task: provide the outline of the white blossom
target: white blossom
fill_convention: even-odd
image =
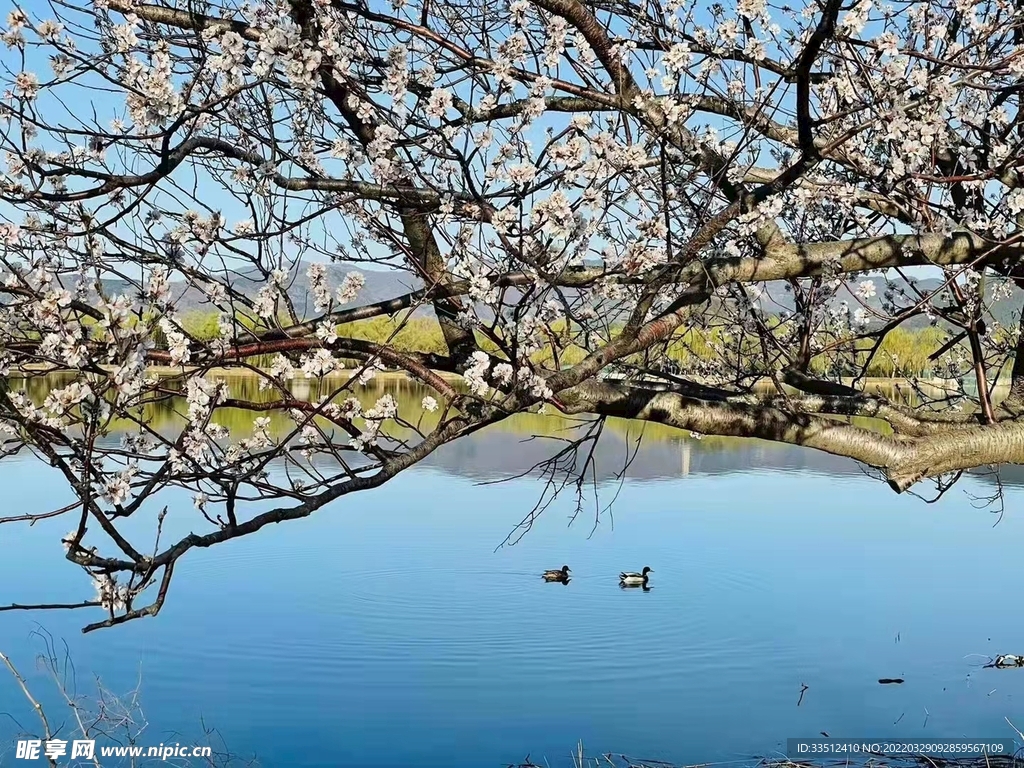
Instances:
[[[273,318],[275,314],[277,301],[279,293],[276,285],[266,285],[259,290],[253,302],[254,309],[259,316],[266,319]]]
[[[189,362],[191,358],[191,352],[189,348],[189,341],[186,335],[181,332],[171,321],[169,318],[165,317],[160,320],[159,325],[166,337],[168,345],[168,351],[170,355],[170,364],[175,367],[180,366]]]
[[[474,394],[481,397],[486,395],[490,388],[484,377],[490,365],[490,359],[488,355],[481,351],[475,351],[472,356],[472,364],[463,372],[463,377]]]
[[[37,76],[31,72],[21,72],[15,78],[15,89],[17,93],[27,99],[34,99],[39,89],[39,82]]]
[[[563,191],[557,190],[549,197],[536,203],[533,208],[533,214],[535,218],[541,225],[541,230],[552,237],[564,238],[569,236],[575,227],[575,217],[567,197]]]
[[[301,368],[305,377],[309,378],[322,376],[334,371],[337,366],[338,362],[329,350],[321,348],[303,357]]]
[[[120,473],[108,479],[104,485],[103,494],[103,499],[112,506],[118,506],[123,504],[127,499],[131,492],[131,481],[138,472],[138,467],[133,464]]]
[[[685,42],[681,42],[673,45],[664,55],[662,60],[667,70],[672,73],[677,73],[685,70],[692,60],[691,50],[689,44]]]
[[[360,272],[349,272],[344,279],[336,294],[336,299],[339,304],[347,304],[354,300],[365,285],[365,278]]]
[[[452,93],[444,89],[436,88],[431,93],[427,104],[426,113],[428,117],[436,119],[444,118],[447,111],[453,107],[453,98]]]
[[[511,382],[514,372],[513,367],[507,363],[500,363],[495,365],[492,374],[492,379],[502,385],[507,385]]]
[[[129,593],[127,587],[118,584],[114,575],[106,573],[92,575],[97,600],[103,609],[112,612],[125,609]]]
[[[168,272],[166,267],[159,265],[153,268],[145,292],[146,296],[156,304],[163,304],[168,301],[170,294],[170,290],[168,280]]]
[[[326,274],[326,266],[321,263],[311,263],[307,270],[307,277],[309,281],[309,286],[315,302],[315,311],[322,312],[326,310],[330,303],[330,292],[327,285]]]

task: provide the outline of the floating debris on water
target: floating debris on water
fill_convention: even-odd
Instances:
[[[1002,654],[997,656],[989,663],[984,665],[984,668],[999,668],[1024,667],[1024,656],[1013,654]]]
[[[810,687],[803,683],[801,683],[801,688],[799,698],[797,704],[798,708],[801,704],[805,693]]]

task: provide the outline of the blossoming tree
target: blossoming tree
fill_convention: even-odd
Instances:
[[[808,0],[795,7],[757,0],[712,5],[686,0],[518,0],[479,4],[440,0],[94,1],[8,9],[2,103],[0,366],[8,376],[64,375],[41,403],[12,386],[0,394],[2,451],[37,453],[68,481],[74,503],[7,519],[68,516],[67,558],[95,578],[104,617],[87,630],[158,612],[177,562],[185,554],[313,513],[334,500],[379,486],[451,441],[531,408],[583,415],[588,436],[607,417],[659,422],[695,433],[781,441],[845,456],[876,469],[898,493],[923,480],[1024,459],[1024,363],[1017,326],[997,322],[991,310],[1024,278],[1021,262],[1024,10],[1007,0],[902,2]],[[922,320],[944,334],[933,351],[934,374],[949,383],[938,395],[906,376],[912,398],[886,398],[864,386],[865,373],[891,333]],[[342,324],[387,315],[400,325],[424,310],[437,318],[445,349],[408,350],[347,335]],[[392,396],[361,406],[357,390],[384,366],[401,370],[433,390],[416,413],[401,413]],[[183,490],[196,500],[194,532],[173,542],[161,540],[161,499]],[[404,270],[420,287],[376,302],[359,301],[366,269]],[[199,291],[220,320],[213,339],[186,329],[179,300],[183,290]],[[169,434],[149,422],[146,405],[183,397],[178,427]],[[245,398],[211,372],[239,368],[260,379],[261,398]],[[217,422],[225,408],[251,412],[253,432],[240,440]],[[154,539],[130,540],[124,525],[148,514]],[[319,397],[295,397],[294,379],[317,381]],[[308,280],[310,303],[298,302],[288,288],[299,277]],[[275,411],[292,420],[282,435],[268,428]],[[341,284],[328,280],[330,262],[343,263]]]

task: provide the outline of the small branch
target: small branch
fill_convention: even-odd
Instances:
[[[56,610],[98,607],[102,604],[98,601],[83,601],[78,603],[60,603],[38,604],[12,604],[0,606],[0,612],[20,610]]]

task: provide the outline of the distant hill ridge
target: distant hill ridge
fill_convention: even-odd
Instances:
[[[332,291],[340,285],[348,272],[357,271],[364,276],[366,284],[350,307],[359,307],[397,297],[423,287],[422,281],[407,272],[396,270],[362,269],[348,264],[328,263],[326,267],[327,281]],[[314,315],[314,304],[306,274],[308,263],[301,261],[291,273],[287,291],[300,315],[307,318]],[[200,289],[172,281],[172,292],[180,312],[207,312],[216,311]],[[773,315],[794,310],[793,295],[784,283],[769,283],[765,292],[758,301],[764,312]],[[1012,285],[1010,296],[992,305],[993,316],[1002,326],[1015,326],[1024,305],[1024,292]],[[874,280],[876,294],[864,302],[871,308],[878,310],[882,304],[887,284],[881,276],[863,275],[847,281],[849,292],[855,292],[859,283],[865,280]],[[264,282],[251,273],[236,275],[236,287],[249,297],[254,296]],[[125,280],[103,280],[103,290],[109,296],[121,293],[130,294],[136,290]],[[942,282],[938,277],[914,280],[919,290],[926,293],[937,289]],[[853,297],[840,290],[833,304],[837,304],[844,299],[853,307],[859,306]],[[927,327],[929,321],[923,315],[905,324],[909,328]],[[906,281],[900,278],[893,281],[894,288],[906,290],[908,297],[913,295]],[[424,307],[416,311],[417,316],[433,317],[432,308]],[[995,282],[990,278],[988,282],[990,295]],[[899,303],[906,304],[907,298]]]

